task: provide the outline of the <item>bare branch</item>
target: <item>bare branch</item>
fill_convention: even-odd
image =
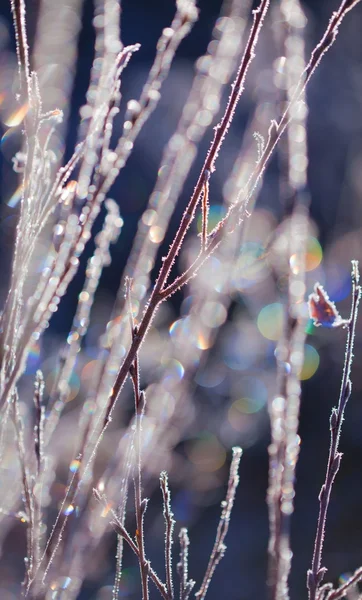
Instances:
[[[222,510],[215,541],[203,581],[199,590],[194,596],[199,600],[204,600],[213,575],[218,564],[223,557],[226,549],[224,541],[228,531],[231,513],[234,503],[236,491],[239,481],[238,469],[242,453],[242,449],[238,447],[233,447],[233,456],[230,468],[228,487],[225,499],[221,502]]]
[[[361,293],[361,287],[359,284],[359,269],[357,261],[352,261],[352,300],[350,317],[348,323],[347,343],[346,346],[345,359],[338,404],[337,408],[333,408],[330,419],[330,426],[331,440],[325,481],[320,491],[319,500],[320,505],[313,557],[311,569],[308,571],[307,582],[309,593],[309,600],[316,600],[319,588],[327,569],[322,566],[322,556],[326,522],[332,488],[337,473],[339,469],[342,456],[338,449],[345,408],[348,401],[351,395],[352,387],[350,376],[353,359],[353,351],[358,310]],[[332,596],[333,599],[343,596],[344,594]]]

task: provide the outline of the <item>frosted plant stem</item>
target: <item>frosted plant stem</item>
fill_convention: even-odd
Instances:
[[[134,362],[131,366],[130,373],[133,385],[135,404],[135,424],[136,428],[135,437],[136,465],[136,473],[134,479],[135,496],[136,530],[136,538],[142,587],[142,600],[149,600],[148,571],[149,562],[146,559],[144,541],[144,515],[147,508],[147,499],[142,500],[142,456],[141,452],[142,442],[142,423],[146,400],[144,392],[140,390],[140,379],[138,353]],[[133,337],[137,331],[134,322],[132,309],[131,292],[132,279],[126,279],[126,296],[128,303],[128,309],[131,328]]]
[[[320,492],[319,499],[320,506],[312,564],[307,576],[307,585],[309,592],[309,600],[317,600],[319,587],[327,569],[321,565],[326,522],[331,492],[336,475],[339,469],[342,455],[338,450],[339,442],[344,415],[344,411],[352,390],[352,385],[350,377],[351,368],[353,360],[353,350],[358,309],[361,293],[361,288],[359,284],[359,272],[358,261],[352,261],[352,301],[350,318],[347,325],[348,331],[344,365],[338,404],[337,408],[333,408],[330,419],[330,424],[331,440],[325,480]],[[333,596],[333,600],[341,596]]]
[[[206,250],[207,242],[208,224],[209,202],[209,182],[210,172],[205,170],[205,179],[203,192],[202,203],[202,244],[201,248],[203,252]]]
[[[189,541],[188,532],[186,528],[181,528],[179,536],[180,546],[180,559],[177,565],[177,570],[180,580],[180,592],[179,596],[180,600],[188,600],[190,594],[195,584],[195,581],[191,579],[188,579],[188,551]]]
[[[164,508],[163,513],[166,527],[165,542],[165,555],[166,577],[166,581],[168,596],[169,600],[173,600],[174,596],[172,573],[172,549],[173,539],[172,539],[175,522],[173,518],[173,514],[171,509],[170,496],[170,492],[168,484],[168,477],[166,472],[162,472],[160,476],[160,484],[163,497],[163,502]]]
[[[136,522],[137,526],[136,537],[138,549],[138,554],[142,586],[142,600],[149,600],[148,573],[148,561],[146,560],[144,542],[144,516],[147,506],[147,500],[142,500],[142,481],[141,448],[141,438],[142,420],[144,412],[145,396],[143,392],[138,390],[135,397],[136,405],[136,440],[135,442],[137,455],[136,462],[135,491],[135,500]],[[134,378],[138,380],[138,363],[135,369],[136,373]]]
[[[187,231],[194,217],[196,207],[198,203],[203,190],[215,168],[215,163],[219,152],[225,137],[230,126],[238,103],[242,94],[247,71],[255,55],[254,51],[263,22],[269,6],[269,0],[262,0],[258,8],[254,12],[254,18],[251,30],[244,54],[235,80],[232,86],[232,91],[224,114],[220,122],[215,128],[215,134],[202,169],[194,191],[184,215],[169,252],[165,259],[155,286],[159,291],[163,288],[171,269],[175,259],[178,254]]]
[[[235,498],[236,491],[239,481],[238,469],[242,453],[242,449],[238,447],[233,447],[233,456],[231,465],[227,491],[225,499],[221,504],[222,508],[222,512],[218,526],[214,546],[209,561],[204,578],[199,591],[194,595],[199,600],[204,600],[213,575],[216,567],[224,555],[226,548],[224,541],[228,531],[231,513]]]
[[[20,81],[22,88],[23,86],[23,80],[25,75],[26,88],[24,92],[23,88],[21,93],[25,96],[28,91],[30,71],[29,66],[29,56],[25,22],[25,0],[11,0],[11,9],[13,17],[15,31],[17,56]]]
[[[304,285],[305,275],[304,267],[306,242],[308,230],[307,211],[303,215],[302,206],[296,204],[291,221],[290,249],[287,255],[297,257],[298,269],[296,273],[290,270],[289,275],[289,291],[285,306],[286,317],[284,338],[278,347],[278,370],[279,380],[278,393],[270,404],[269,410],[271,426],[271,443],[269,447],[270,463],[268,497],[270,531],[269,548],[269,565],[268,582],[271,600],[289,600],[288,579],[291,567],[290,524],[293,511],[293,494],[289,491],[294,489],[295,470],[300,450],[300,440],[297,434],[299,419],[300,398],[301,394],[300,374],[303,367],[306,319],[300,309],[304,304],[304,292],[299,296],[293,293],[293,283],[301,281]],[[296,194],[295,203],[301,202]]]
[[[33,489],[34,517],[34,572],[37,567],[41,556],[42,528],[43,523],[42,518],[42,493],[45,461],[44,448],[44,426],[45,412],[43,403],[44,379],[42,371],[38,370],[35,377],[34,394],[33,398],[35,409],[34,440],[34,446],[36,462],[36,466]]]
[[[119,591],[121,579],[122,569],[123,555],[124,541],[123,536],[117,535],[117,540],[116,563],[116,567],[115,578],[113,587],[112,592],[112,600],[118,600],[119,596]]]

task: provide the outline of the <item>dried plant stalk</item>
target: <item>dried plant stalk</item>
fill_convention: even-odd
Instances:
[[[327,515],[333,483],[340,467],[342,455],[338,449],[345,409],[352,391],[352,385],[350,377],[353,358],[353,351],[358,310],[361,293],[360,279],[358,261],[352,261],[352,300],[350,317],[347,323],[347,339],[344,366],[337,409],[333,407],[330,419],[330,426],[331,438],[327,468],[326,477],[319,496],[319,514],[311,569],[308,572],[307,582],[310,600],[317,600],[320,586],[327,569],[321,565]],[[329,600],[341,597],[338,591],[332,591],[327,596]],[[324,311],[328,308],[323,304]]]
[[[231,512],[234,504],[236,490],[239,482],[238,470],[242,452],[241,448],[235,447],[233,450],[233,457],[230,469],[230,473],[227,492],[225,499],[221,502],[222,510],[214,545],[206,571],[203,581],[199,590],[194,596],[199,600],[204,600],[216,567],[224,555],[226,548],[224,541],[228,531]]]

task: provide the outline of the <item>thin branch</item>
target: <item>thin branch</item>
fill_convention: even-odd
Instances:
[[[135,418],[136,422],[135,443],[136,465],[136,473],[134,479],[135,496],[136,530],[136,537],[142,586],[142,600],[149,600],[148,573],[148,562],[145,555],[144,532],[144,517],[147,507],[148,499],[142,500],[142,456],[141,452],[142,438],[142,422],[144,414],[146,399],[144,392],[140,390],[139,362],[137,353],[133,366],[131,364],[130,373],[133,385],[135,402]],[[131,280],[127,278],[126,285],[126,290],[127,300],[129,307],[129,314],[132,331],[133,337],[137,330],[134,324],[132,309],[131,294]]]
[[[139,392],[139,388],[136,396],[135,393],[136,413],[136,434],[135,438],[136,454],[136,473],[134,481],[135,491],[135,500],[136,522],[137,526],[136,535],[137,544],[139,552],[139,561],[142,584],[142,596],[143,600],[148,600],[149,596],[148,581],[148,562],[145,555],[144,534],[144,515],[147,508],[147,499],[142,500],[142,482],[141,445],[142,441],[141,437],[142,425],[142,421],[144,413],[145,401],[145,396],[144,392]],[[139,379],[138,364],[132,377],[135,389]]]
[[[224,555],[226,548],[224,541],[228,531],[231,513],[235,498],[236,491],[239,481],[238,469],[242,453],[242,449],[238,447],[233,447],[233,456],[230,468],[228,487],[225,499],[221,504],[222,508],[222,512],[218,526],[214,545],[200,590],[194,595],[199,600],[204,600],[213,575],[216,567]]]
[[[162,472],[160,476],[160,485],[163,497],[163,513],[166,527],[165,540],[165,555],[166,577],[166,581],[168,596],[169,600],[173,600],[174,596],[172,573],[172,549],[173,539],[172,539],[175,522],[171,508],[170,497],[170,491],[168,485],[168,477],[166,472]]]
[[[342,455],[338,450],[339,442],[346,405],[351,395],[352,387],[350,376],[353,359],[353,350],[358,309],[361,293],[361,287],[359,284],[359,269],[357,261],[352,261],[352,297],[351,312],[347,327],[348,331],[344,365],[338,404],[337,408],[333,408],[330,419],[330,424],[331,440],[325,482],[322,487],[319,497],[320,506],[312,564],[311,568],[308,572],[307,581],[307,585],[309,592],[309,600],[317,600],[318,590],[327,569],[321,566],[322,562],[322,556],[326,522],[332,488],[337,473],[339,469]]]
[[[206,249],[207,244],[208,224],[209,200],[209,186],[210,172],[205,170],[205,178],[203,190],[202,201],[202,243],[201,248],[203,253]]]
[[[30,71],[28,46],[26,30],[25,13],[25,0],[11,0],[11,10],[13,15],[13,19],[16,39],[16,48],[20,80],[21,86],[23,81],[23,74],[25,75],[26,89],[25,94],[28,92]]]
[[[85,283],[79,296],[77,308],[67,340],[67,345],[62,356],[62,360],[58,375],[54,381],[47,408],[48,415],[45,433],[45,443],[48,444],[61,416],[62,410],[68,395],[69,383],[83,339],[87,332],[90,320],[90,316],[95,296],[104,267],[108,266],[111,262],[110,253],[110,245],[117,241],[123,222],[119,214],[119,210],[114,200],[108,199],[104,203],[107,211],[101,230],[95,237],[95,251],[87,263]]]
[[[180,547],[180,559],[177,565],[177,570],[180,580],[180,600],[188,600],[190,594],[195,584],[195,581],[191,579],[188,579],[188,552],[189,540],[188,533],[186,528],[181,528],[179,535]]]

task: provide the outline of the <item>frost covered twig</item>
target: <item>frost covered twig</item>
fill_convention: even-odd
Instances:
[[[166,577],[166,581],[168,596],[169,600],[173,600],[174,596],[172,573],[172,552],[173,538],[172,540],[174,526],[175,522],[171,508],[170,492],[168,484],[168,477],[166,472],[162,472],[160,476],[160,484],[163,497],[163,507],[164,505],[163,513],[166,527],[165,540],[165,555]]]
[[[204,600],[214,572],[218,564],[223,557],[226,549],[224,541],[228,531],[231,513],[234,503],[236,491],[239,481],[239,477],[238,473],[239,465],[242,454],[242,448],[235,447],[233,450],[233,456],[231,465],[227,492],[225,499],[221,502],[222,511],[217,530],[216,538],[203,581],[199,590],[194,596],[199,600]]]
[[[188,600],[190,594],[195,584],[195,581],[191,579],[188,579],[188,552],[189,540],[188,533],[186,528],[181,528],[179,536],[180,550],[180,559],[177,565],[177,570],[180,580],[180,600]]]
[[[321,489],[319,497],[319,513],[312,564],[311,568],[308,572],[307,582],[309,593],[309,600],[317,600],[319,588],[327,569],[322,566],[322,556],[326,522],[332,488],[337,473],[339,469],[342,456],[338,449],[345,409],[351,394],[352,386],[350,377],[353,358],[353,350],[359,303],[361,295],[359,268],[357,261],[352,261],[352,300],[350,317],[347,326],[348,330],[344,366],[337,409],[333,407],[330,419],[330,426],[331,438],[327,468],[325,481]],[[329,600],[341,597],[335,591],[331,595],[326,595]],[[326,317],[329,315],[328,303],[320,308],[325,310]]]

